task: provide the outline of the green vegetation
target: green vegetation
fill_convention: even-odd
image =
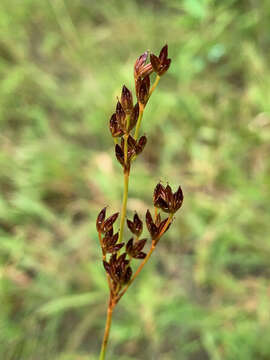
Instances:
[[[103,332],[107,294],[105,277],[95,225],[96,216],[104,204],[109,204],[112,212],[119,208],[122,191],[122,172],[112,154],[113,143],[107,126],[123,83],[131,89],[133,60],[148,48],[157,53],[167,41],[172,65],[145,111],[142,127],[149,141],[131,179],[128,214],[132,215],[135,208],[143,215],[152,202],[152,190],[159,180],[169,181],[174,188],[181,183],[185,196],[184,204],[171,230],[160,242],[154,256],[115,311],[108,356],[109,360],[268,360],[270,356],[270,241],[270,92],[269,47],[270,1],[159,0],[155,1],[91,0],[1,0],[0,5],[0,321],[0,360],[80,360],[97,359]]]

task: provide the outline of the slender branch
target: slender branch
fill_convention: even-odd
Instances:
[[[158,75],[157,75],[154,83],[152,87],[149,92],[149,96],[148,100],[157,86],[160,80],[160,76]]]
[[[167,221],[161,231],[157,239],[154,239],[156,240],[152,242],[152,245],[147,255],[140,265],[135,273],[129,282],[124,289],[118,296],[116,302],[118,302],[125,293],[131,284],[132,284],[143,268],[148,261],[152,254],[155,249],[157,243],[166,230],[170,224],[172,220],[173,216],[173,214],[170,214]]]
[[[137,122],[135,131],[134,138],[136,140],[138,139],[140,127],[143,115],[144,109],[145,108],[143,104],[139,103],[139,114]]]
[[[119,240],[119,244],[122,240],[126,214],[127,201],[128,195],[129,177],[129,172],[125,172],[124,175],[124,187],[122,204],[121,217],[120,221]]]
[[[123,195],[122,206],[120,223],[119,238],[119,243],[121,243],[123,237],[123,233],[125,221],[126,214],[127,200],[128,196],[129,176],[130,170],[126,168],[128,164],[128,140],[129,132],[128,132],[130,120],[130,115],[127,115],[126,132],[124,136],[124,165],[125,163],[124,172],[124,184]]]
[[[104,360],[105,358],[107,347],[109,336],[111,326],[112,316],[113,310],[115,305],[110,296],[110,299],[107,310],[107,316],[104,334],[101,350],[99,358],[99,360]]]

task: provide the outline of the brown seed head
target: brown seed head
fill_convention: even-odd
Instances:
[[[158,58],[155,54],[150,54],[150,61],[152,65],[154,71],[160,76],[162,76],[169,68],[171,61],[171,59],[168,59],[168,45],[166,44],[161,50]]]
[[[165,212],[173,214],[174,213],[181,207],[183,200],[183,193],[181,187],[179,186],[178,190],[174,193],[173,193],[171,188],[168,184],[165,188],[162,184],[158,183],[154,191],[153,198],[154,206],[161,209]]]
[[[137,155],[141,153],[144,149],[145,146],[147,142],[147,139],[145,135],[141,136],[137,143],[135,148],[136,154]]]

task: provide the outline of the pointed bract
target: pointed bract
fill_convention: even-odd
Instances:
[[[129,126],[128,131],[131,131],[133,129],[137,122],[139,114],[139,105],[137,102],[134,107],[130,116]]]
[[[101,231],[102,226],[104,222],[106,215],[106,207],[104,207],[100,212],[97,217],[96,224],[97,231]]]
[[[117,120],[115,112],[111,117],[109,125],[110,130],[113,137],[119,137],[123,135],[124,133],[121,128]]]
[[[101,232],[104,233],[108,232],[111,229],[119,214],[118,212],[114,214],[109,217],[109,218],[104,221],[101,227]]]
[[[122,107],[126,114],[130,115],[133,109],[133,103],[132,94],[128,88],[124,85],[122,89],[121,99],[121,103]]]
[[[124,153],[121,148],[118,144],[116,144],[115,149],[115,154],[117,159],[122,166],[124,166]]]

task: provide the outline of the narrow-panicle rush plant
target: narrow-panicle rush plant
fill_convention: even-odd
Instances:
[[[171,61],[168,57],[168,47],[166,44],[161,50],[159,56],[150,53],[150,63],[147,64],[148,52],[143,53],[135,62],[134,71],[135,88],[137,101],[134,106],[132,92],[124,84],[121,97],[117,102],[115,111],[110,120],[109,127],[115,143],[115,155],[123,169],[124,183],[123,196],[119,232],[114,233],[113,227],[119,215],[118,211],[107,218],[106,213],[106,207],[101,210],[97,217],[96,226],[102,251],[103,264],[106,272],[109,291],[109,299],[107,311],[107,317],[103,341],[99,360],[105,359],[113,311],[119,301],[137,277],[151,256],[163,234],[168,230],[173,220],[174,213],[182,206],[183,194],[180,185],[174,194],[169,185],[164,186],[160,183],[156,185],[153,196],[154,216],[148,209],[145,218],[146,225],[151,238],[151,245],[148,252],[143,251],[147,240],[146,238],[141,239],[143,227],[143,222],[136,212],[132,220],[126,219],[127,226],[133,236],[126,242],[123,238],[123,232],[125,223],[128,194],[129,178],[132,163],[143,150],[147,142],[146,136],[139,137],[141,123],[145,108],[153,92],[157,86],[161,78],[169,68]],[[132,259],[142,260],[134,274],[131,265]],[[156,72],[156,77],[151,88],[150,75]],[[160,210],[168,214],[166,218],[162,219]]]

